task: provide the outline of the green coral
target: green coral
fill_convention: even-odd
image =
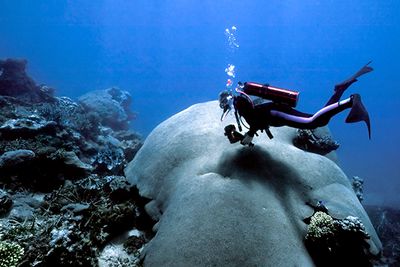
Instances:
[[[369,251],[370,246],[368,243],[369,236],[365,230],[364,226],[359,218],[351,216],[348,216],[343,219],[335,219],[325,212],[318,211],[312,216],[308,227],[308,231],[305,239],[305,243],[308,250],[315,263],[316,266],[372,266],[373,255]]]
[[[331,216],[326,213],[318,211],[311,218],[310,225],[309,223],[306,239],[311,240],[315,240],[313,241],[324,239],[329,239],[335,235],[336,229],[335,225],[334,220]]]
[[[24,253],[24,249],[19,245],[18,244],[4,241],[0,241],[0,267],[16,267],[20,261]]]

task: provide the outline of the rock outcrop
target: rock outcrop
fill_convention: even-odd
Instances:
[[[7,59],[5,60],[0,60],[0,95],[8,96],[17,97],[21,100],[33,103],[40,102],[52,97],[54,90],[53,88],[46,86],[41,86],[37,85],[32,78],[27,75],[26,70],[27,61],[23,59]]]
[[[308,229],[307,220],[317,211],[311,203],[323,203],[324,207],[332,218],[341,220],[351,216],[359,219],[370,238],[368,239],[369,253],[376,255],[381,251],[382,245],[365,211],[351,187],[351,183],[341,169],[332,161],[324,156],[304,151],[295,147],[292,142],[296,135],[296,129],[284,127],[271,129],[275,138],[270,140],[264,135],[254,139],[255,147],[244,147],[239,144],[230,144],[224,135],[224,126],[235,122],[233,116],[220,123],[220,110],[216,101],[195,105],[177,114],[161,124],[149,135],[140,151],[124,171],[129,181],[137,186],[141,195],[152,200],[146,206],[147,211],[157,223],[153,226],[156,234],[146,247],[143,254],[145,266],[314,266],[315,262],[306,247],[304,242]],[[338,262],[346,262],[346,259],[338,259]]]

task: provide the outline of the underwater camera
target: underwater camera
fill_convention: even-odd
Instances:
[[[243,92],[247,94],[256,96],[273,101],[274,102],[286,104],[294,108],[297,104],[299,96],[299,92],[291,90],[275,87],[271,86],[267,84],[262,84],[251,82],[244,83]]]
[[[235,125],[231,124],[229,125],[227,125],[224,129],[225,132],[224,135],[227,136],[227,137],[231,144],[241,141],[244,139],[244,135],[237,131]],[[252,143],[250,143],[249,146],[254,146],[254,144]]]

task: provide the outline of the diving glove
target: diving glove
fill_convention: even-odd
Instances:
[[[247,145],[252,146],[253,144],[252,145],[253,136],[247,132],[244,136],[242,140],[241,139],[241,144],[243,145]]]

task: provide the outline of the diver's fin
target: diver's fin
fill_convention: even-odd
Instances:
[[[355,94],[351,96],[352,102],[352,107],[346,119],[346,123],[352,123],[356,122],[363,121],[366,123],[368,129],[369,139],[371,139],[370,119],[367,111],[363,104],[362,104],[360,95],[359,94]]]
[[[369,72],[373,71],[373,68],[369,66],[368,65],[373,61],[370,61],[365,65],[356,73],[350,78],[355,79]]]
[[[334,91],[334,95],[328,101],[325,106],[327,106],[336,102],[338,102],[346,89],[355,82],[357,81],[357,78],[369,72],[373,71],[373,67],[367,66],[373,61],[370,61],[365,65],[353,75],[349,78],[340,83],[335,85]]]

